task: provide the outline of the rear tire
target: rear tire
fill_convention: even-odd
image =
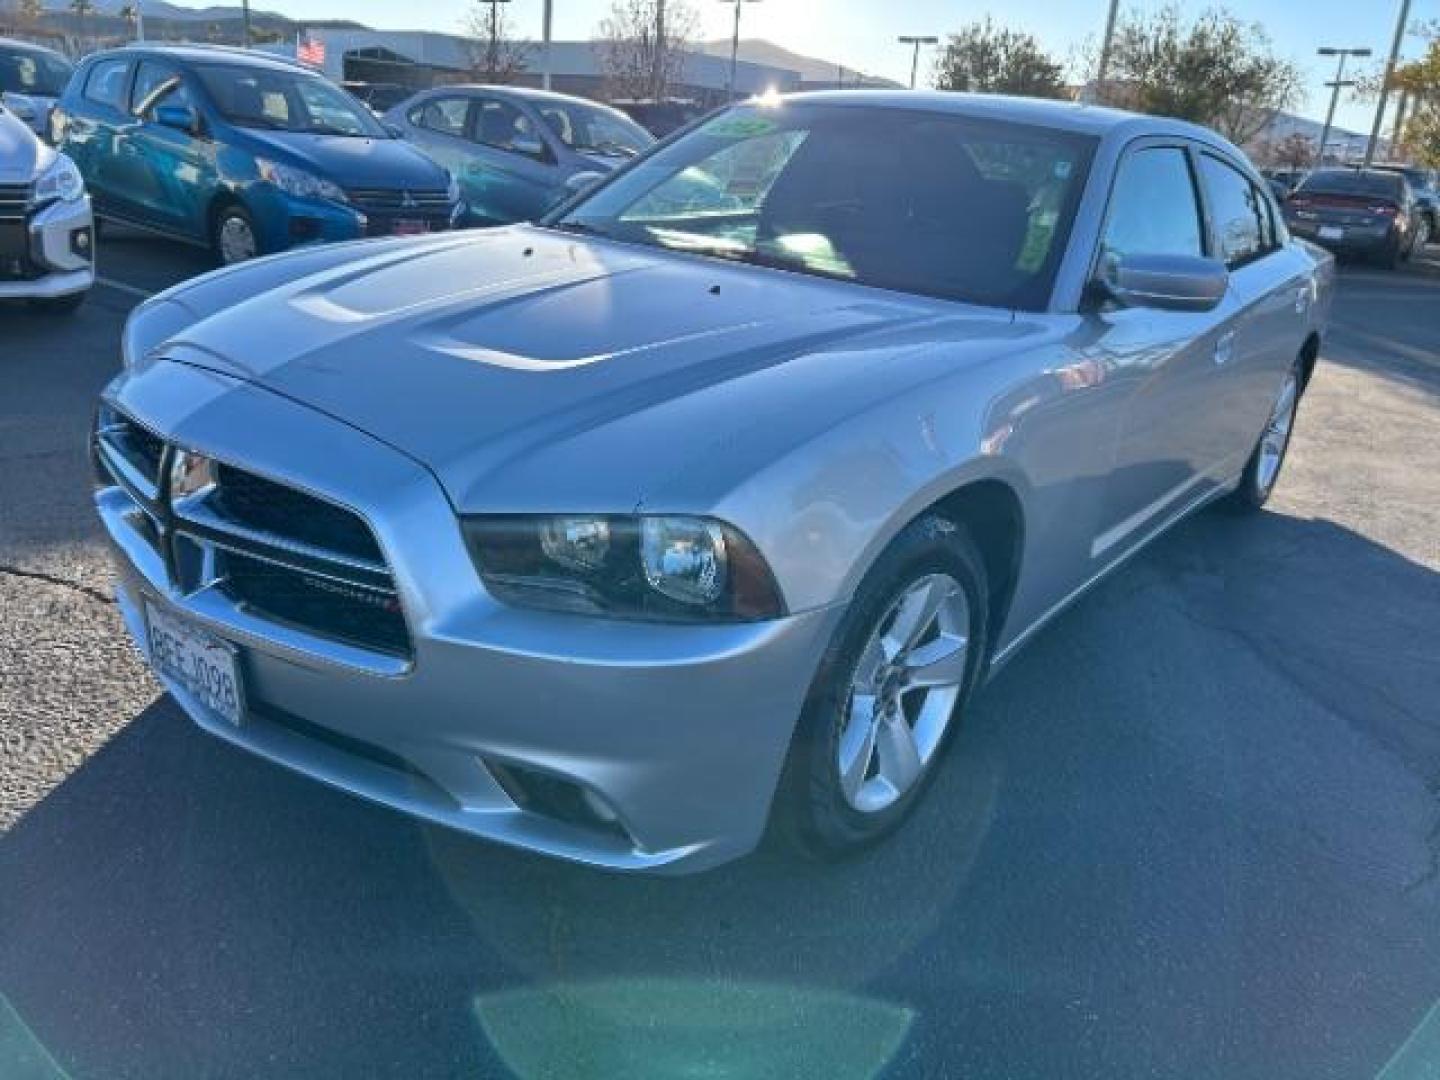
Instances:
[[[1274,403],[1265,427],[1245,467],[1240,484],[1225,500],[1225,506],[1233,512],[1244,513],[1258,512],[1265,506],[1274,490],[1286,459],[1300,400],[1305,386],[1303,363],[1298,359],[1287,374]]]
[[[1404,256],[1404,248],[1398,234],[1389,241],[1376,258],[1377,263],[1383,268],[1392,271],[1397,270]]]
[[[775,831],[790,847],[812,857],[834,858],[864,849],[896,829],[919,802],[974,690],[987,642],[988,590],[983,560],[964,527],[937,515],[925,515],[901,532],[862,581],[825,654],[799,721],[777,797]]]

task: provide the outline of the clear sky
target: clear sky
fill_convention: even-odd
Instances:
[[[1007,0],[1003,3],[980,3],[973,0],[760,0],[743,5],[742,36],[767,38],[798,52],[842,63],[848,67],[904,81],[909,75],[910,48],[893,42],[896,34],[939,34],[987,14],[1009,25],[1033,33],[1056,55],[1066,60],[1102,30],[1108,0]],[[1333,76],[1333,63],[1314,56],[1317,45],[1370,46],[1378,58],[1388,52],[1400,0],[1219,0],[1239,16],[1265,25],[1280,51],[1300,63],[1307,76],[1308,97],[1299,111],[1322,120],[1329,96],[1322,83]],[[294,18],[351,18],[378,28],[458,31],[471,0],[429,0],[410,6],[387,0],[252,0],[256,7],[275,10]],[[610,6],[610,0],[554,0],[556,39],[587,39]],[[733,9],[728,0],[689,0],[701,14],[705,38],[729,37]],[[542,0],[510,0],[506,7],[521,36],[539,39]],[[1374,108],[1342,99],[1336,123],[1354,130],[1368,131]],[[1440,0],[1412,0],[1412,22],[1440,19]],[[1159,8],[1165,0],[1122,0],[1122,10]],[[1181,8],[1192,14],[1212,5],[1212,0],[1182,0]],[[1416,56],[1423,44],[1413,36],[1407,40],[1407,53]],[[928,58],[922,56],[922,73],[928,69]]]

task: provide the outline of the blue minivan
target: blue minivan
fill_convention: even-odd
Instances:
[[[95,53],[80,63],[52,117],[52,134],[84,174],[98,216],[210,246],[224,265],[305,243],[452,229],[466,213],[457,183],[445,169],[385,129],[368,109],[323,77],[287,60],[235,49],[146,44]]]

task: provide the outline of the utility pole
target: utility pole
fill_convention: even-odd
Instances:
[[[1368,168],[1373,162],[1389,94],[1390,85],[1403,43],[1409,16],[1411,0],[1401,0],[1400,11],[1390,52],[1386,65],[1375,117],[1366,150],[1364,161],[1364,167]]]
[[[552,58],[551,54],[553,7],[553,0],[544,0],[542,18],[543,57],[542,88],[548,91],[552,89]]]
[[[1391,152],[1390,156],[1393,161],[1396,157],[1396,152],[1404,137],[1404,126],[1409,100],[1409,91],[1402,86],[1398,97],[1391,142]]]
[[[1093,100],[1103,93],[1103,86],[1108,73],[1118,12],[1119,0],[1110,0],[1108,12],[1095,79],[1095,83],[1091,96]]]
[[[759,0],[721,0],[721,2],[733,4],[734,10],[732,44],[728,89],[729,99],[733,101],[736,94],[737,71],[738,65],[738,50],[740,38],[741,12],[742,2],[759,2]]]
[[[1354,85],[1353,81],[1344,81],[1344,71],[1347,57],[1354,56],[1358,58],[1371,56],[1371,48],[1346,48],[1322,47],[1317,50],[1319,56],[1338,56],[1336,76],[1334,81],[1324,84],[1332,88],[1332,94],[1318,149],[1317,164],[1323,166],[1325,162],[1325,150],[1337,105],[1340,92],[1343,87]]]
[[[252,42],[252,33],[250,5],[249,0],[242,0],[243,32],[243,44],[246,49],[250,49]]]
[[[651,96],[657,103],[662,100],[665,87],[666,46],[665,25],[665,0],[656,0],[656,17],[654,63],[652,78],[652,91]]]
[[[935,36],[915,36],[903,35],[896,38],[899,43],[913,45],[912,60],[912,67],[910,77],[910,89],[915,90],[918,71],[918,58],[921,45],[933,45],[938,43],[939,39]]]

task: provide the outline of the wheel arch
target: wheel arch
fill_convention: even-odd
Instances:
[[[1022,501],[1017,490],[999,477],[968,480],[930,505],[921,513],[936,513],[965,527],[979,550],[985,566],[988,588],[988,636],[991,648],[1000,639],[1019,578],[1025,540],[1025,521]]]
[[[1312,330],[1302,345],[1299,355],[1302,371],[1302,390],[1309,384],[1318,360],[1321,343],[1319,332]]]

